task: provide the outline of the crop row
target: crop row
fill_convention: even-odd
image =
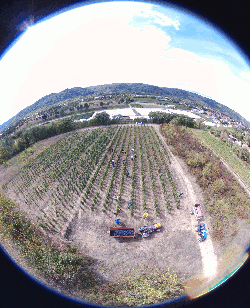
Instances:
[[[164,160],[158,160],[158,157],[156,152],[159,152],[159,148],[158,145],[155,140],[151,130],[147,130],[149,142],[153,154],[155,165],[156,163],[158,173],[160,180],[164,197],[166,203],[166,207],[168,211],[171,211],[171,207],[170,203],[169,196],[166,185],[166,179],[162,171],[162,163],[164,163]],[[151,136],[149,135],[151,132]]]
[[[145,173],[145,169],[143,155],[143,149],[141,139],[142,138],[141,133],[141,129],[140,129],[138,134],[139,142],[140,151],[141,169],[142,187],[142,194],[143,206],[144,212],[147,212],[146,201],[146,190]]]
[[[125,175],[128,176],[127,172],[127,161],[129,153],[129,149],[131,137],[131,129],[130,127],[129,133],[128,142],[126,150],[125,159],[123,161],[123,168],[122,173],[120,186],[119,190],[117,206],[116,211],[117,215],[119,213],[121,202],[121,196],[123,192],[124,183]]]
[[[103,206],[105,209],[105,210],[107,209],[107,205],[109,202],[111,192],[113,188],[113,184],[115,179],[118,167],[118,163],[120,159],[121,153],[125,143],[128,132],[128,127],[126,127],[125,135],[124,136],[121,144],[120,149],[118,153],[117,160],[114,166],[113,167],[113,171],[111,177],[110,184],[109,182],[109,187],[107,191],[105,200],[103,204]]]
[[[114,136],[114,137],[101,161],[98,165],[96,169],[94,174],[86,187],[86,188],[83,198],[82,196],[81,204],[84,205],[86,201],[86,199],[88,199],[89,194],[92,188],[99,173],[101,168],[102,168],[104,163],[107,158],[108,154],[116,141],[116,139],[120,137],[121,135],[121,127],[120,127]],[[95,199],[94,203],[92,203],[91,208],[93,211],[95,205],[97,201],[97,197],[99,196],[100,192],[98,189],[94,198]],[[110,164],[110,159],[107,165],[106,169],[107,171]],[[113,158],[113,155],[110,156]],[[99,189],[101,190],[101,186]],[[117,144],[116,145],[117,147]],[[113,153],[114,155],[114,152]]]
[[[169,169],[166,160],[165,161],[164,156],[168,159],[170,157],[165,154],[166,150],[163,144],[160,139],[156,140],[155,136],[157,135],[159,137],[153,128],[154,127],[151,128],[152,140],[154,140],[155,145],[154,148],[157,148],[160,156],[163,167],[164,168],[171,186],[172,188],[172,190],[173,196],[176,202],[177,209],[179,209],[180,205],[180,199],[178,198],[178,194],[176,185],[171,173]],[[171,201],[167,200],[167,206],[168,210],[171,210],[170,202]],[[158,171],[161,172],[161,169],[160,171],[158,167]]]
[[[157,193],[155,184],[156,184],[155,178],[153,170],[152,162],[151,161],[149,152],[147,144],[145,135],[146,131],[144,127],[143,129],[143,135],[142,135],[145,146],[147,159],[149,168],[150,175],[152,187],[154,198],[154,207],[156,211],[156,215],[159,215],[160,213],[158,206],[157,199]]]

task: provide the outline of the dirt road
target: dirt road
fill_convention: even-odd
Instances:
[[[173,168],[176,172],[178,177],[179,184],[183,187],[183,192],[185,197],[185,201],[186,209],[184,210],[190,211],[195,203],[201,203],[201,201],[197,195],[194,191],[192,183],[183,170],[180,164],[167,145],[166,146],[170,155],[171,160],[171,164]],[[208,234],[206,241],[199,243],[200,253],[202,258],[203,270],[204,277],[212,277],[216,274],[217,262],[217,258],[214,249],[212,241]],[[190,216],[190,222],[192,231],[195,233],[195,226],[197,223],[195,216]],[[160,133],[158,124],[153,126],[159,133],[159,135],[164,142],[165,143],[163,136]]]

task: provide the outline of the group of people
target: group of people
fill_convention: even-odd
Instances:
[[[135,160],[137,156],[136,152],[135,154],[133,147],[131,150],[131,160]],[[148,215],[148,213],[145,212],[143,216],[145,219]],[[120,224],[120,219],[116,219],[116,224]],[[115,166],[115,162],[113,158],[112,163],[113,168]],[[129,210],[131,206],[131,202],[128,202],[128,208]],[[123,148],[121,151],[121,152],[126,155],[126,150],[125,152]],[[127,178],[129,176],[129,172],[127,169],[126,174]],[[118,200],[118,198],[115,194],[113,199]],[[116,216],[119,214],[117,212],[113,214]],[[123,164],[125,163],[125,159],[123,159]],[[112,151],[113,153],[113,148]],[[120,208],[119,211],[120,213]]]
[[[136,154],[135,152],[134,154],[134,149],[131,149],[131,155],[132,153],[131,158],[131,160],[135,160],[137,155]]]
[[[135,160],[137,156],[137,155],[138,154],[134,153],[134,149],[131,149],[131,154],[132,152],[131,159],[131,160]],[[115,166],[115,162],[113,158],[112,163],[113,168]],[[121,152],[126,155],[126,150],[125,152],[123,148],[121,151]],[[125,159],[122,160],[124,165],[125,162]],[[127,177],[129,174],[127,170],[127,172]],[[111,149],[112,152],[115,150]],[[115,152],[115,156],[117,155]]]

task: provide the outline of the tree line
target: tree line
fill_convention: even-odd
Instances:
[[[124,119],[122,115],[116,115],[111,119],[109,114],[105,112],[101,112],[96,114],[94,118],[90,120],[81,122],[74,122],[72,117],[67,118],[49,123],[50,124],[36,126],[25,130],[19,130],[9,136],[2,137],[0,141],[0,164],[5,162],[14,156],[35,144],[37,142],[54,136],[72,131],[78,129],[91,126],[107,125],[118,124],[124,123]],[[196,127],[196,122],[192,119],[186,116],[173,114],[169,114],[162,112],[149,112],[149,119],[142,118],[138,118],[133,121],[143,121],[143,123],[155,123],[160,124],[172,122],[177,125],[180,125],[188,127]]]

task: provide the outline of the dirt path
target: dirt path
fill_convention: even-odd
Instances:
[[[171,166],[175,169],[177,174],[178,174],[179,182],[185,190],[183,192],[187,202],[184,202],[190,204],[189,208],[186,208],[186,210],[191,210],[193,205],[196,203],[200,203],[200,200],[198,200],[191,183],[187,176],[185,174],[181,166],[178,161],[174,156],[168,146],[166,145],[171,161]],[[199,246],[202,259],[204,277],[211,277],[216,274],[217,264],[217,258],[215,254],[212,241],[208,235],[206,241],[199,243]],[[195,233],[195,225],[198,223],[193,215],[190,220],[193,232]],[[157,131],[164,144],[166,144],[164,139],[160,132],[159,125],[153,125]]]

